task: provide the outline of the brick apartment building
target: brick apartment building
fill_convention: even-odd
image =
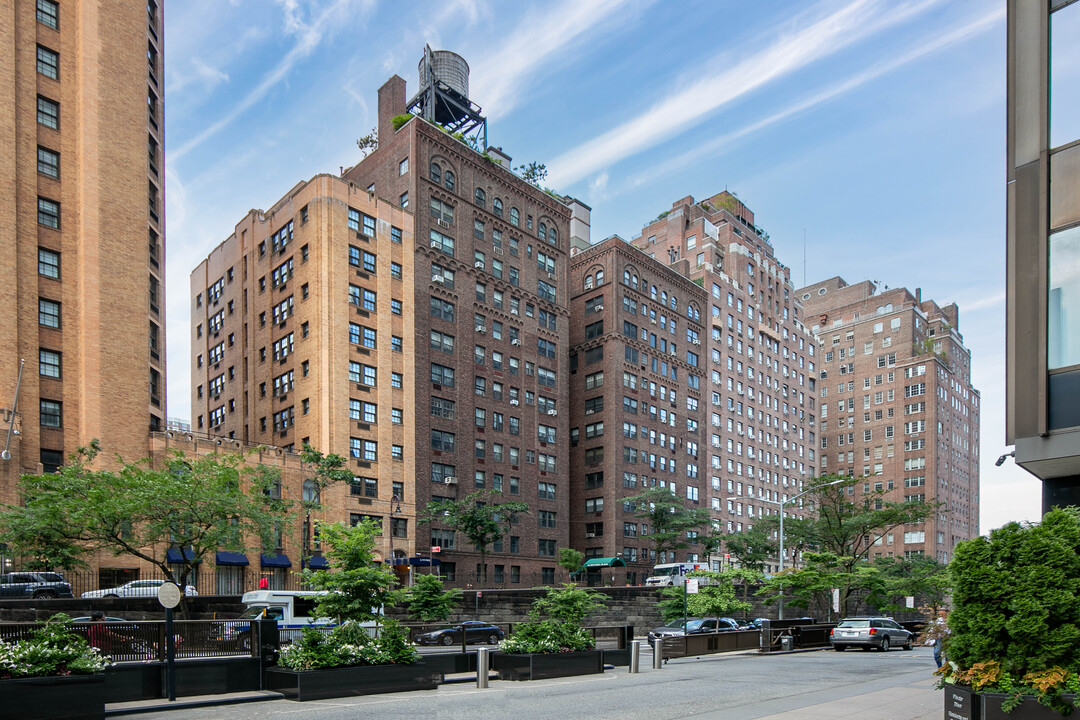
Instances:
[[[958,328],[958,307],[954,304],[943,307],[901,287],[879,292],[870,280],[851,285],[836,277],[796,290],[820,346],[820,461],[823,472],[867,477],[861,491],[885,490],[887,500],[900,501],[913,499],[943,503],[942,511],[922,524],[909,526],[878,539],[871,556],[902,556],[925,555],[947,563],[957,542],[979,535],[979,392],[971,385],[971,359]]]
[[[5,344],[0,357],[0,442],[11,454],[0,462],[0,502],[17,502],[14,491],[19,474],[54,470],[78,447],[99,438],[108,462],[118,454],[132,461],[149,455],[148,433],[165,425],[164,190],[162,88],[164,81],[161,3],[83,3],[48,0],[1,0],[0,5],[0,63],[4,99],[0,106],[0,235],[7,250],[0,261],[2,314],[0,332]],[[16,417],[12,420],[17,384],[19,393]]]
[[[298,452],[306,442],[322,452],[346,456],[357,478],[351,487],[329,487],[320,502],[336,511],[329,519],[358,521],[363,516],[376,518],[384,528],[383,557],[412,555],[415,533],[410,531],[415,505],[411,479],[415,476],[413,424],[406,419],[414,416],[412,357],[414,351],[412,215],[339,177],[320,175],[298,184],[267,211],[251,211],[191,274],[191,316],[193,432],[281,448],[284,453]],[[267,568],[301,565],[302,535],[284,536],[273,557],[259,558]],[[297,499],[311,499],[301,484],[284,484],[283,491]]]
[[[816,347],[808,330],[802,324],[788,269],[776,259],[765,234],[756,228],[751,210],[726,191],[699,203],[689,196],[674,203],[625,248],[617,238],[586,249],[572,259],[572,351],[578,354],[577,374],[571,380],[575,401],[572,425],[582,430],[572,454],[585,464],[573,463],[575,491],[585,503],[595,477],[583,453],[592,448],[587,427],[602,421],[605,439],[603,477],[607,523],[601,546],[599,519],[573,495],[575,518],[584,511],[573,541],[589,552],[620,550],[638,562],[639,573],[658,560],[705,560],[694,545],[674,558],[654,558],[639,523],[619,499],[639,492],[644,477],[650,486],[670,482],[687,505],[708,507],[720,532],[739,532],[752,526],[757,518],[778,512],[816,472]],[[605,395],[612,394],[615,406],[604,396],[603,417],[586,416],[585,402],[591,398],[585,353],[610,344],[603,352]],[[784,507],[787,514],[802,514],[798,501]],[[607,287],[597,283],[597,269],[603,270]],[[610,322],[599,335],[595,322]],[[603,296],[601,313],[597,311],[595,296]]]
[[[192,276],[193,348],[193,407],[199,408],[194,430],[298,450],[305,441],[322,450],[347,456],[357,478],[352,488],[333,489],[324,500],[342,520],[365,515],[394,519],[383,531],[401,558],[425,554],[438,545],[442,574],[457,585],[476,582],[478,555],[463,536],[437,524],[417,526],[417,515],[430,502],[487,489],[530,505],[505,540],[488,552],[488,582],[526,586],[555,581],[556,550],[569,542],[567,437],[568,259],[572,203],[529,184],[509,170],[510,158],[493,147],[484,154],[419,116],[408,116],[405,81],[395,75],[379,90],[379,148],[338,178],[321,176],[299,185],[267,212],[252,212]]]

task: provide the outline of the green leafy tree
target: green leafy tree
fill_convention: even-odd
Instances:
[[[606,605],[606,599],[604,595],[596,591],[579,587],[571,583],[565,583],[561,589],[549,589],[545,596],[536,599],[533,604],[531,614],[535,616],[545,615],[558,621],[577,624]]]
[[[323,616],[362,622],[382,619],[380,607],[397,603],[404,598],[404,591],[395,589],[396,579],[390,567],[375,561],[376,536],[381,534],[381,529],[374,520],[366,519],[353,527],[341,522],[319,524],[320,534],[333,570],[329,572],[306,569],[303,573],[304,580],[311,589],[329,591],[317,597],[317,612]]]
[[[548,172],[545,164],[533,161],[527,164],[517,167],[516,170],[522,179],[538,188],[548,176]]]
[[[459,500],[445,500],[429,503],[419,519],[423,522],[440,524],[464,535],[480,555],[481,576],[477,580],[482,586],[486,581],[486,555],[489,548],[508,533],[516,515],[528,512],[528,504],[520,501],[496,502],[503,497],[499,492],[479,490],[471,493]]]
[[[36,537],[49,538],[48,553],[62,547],[70,557],[101,550],[142,559],[184,587],[200,563],[217,550],[246,552],[245,539],[258,539],[263,547],[269,546],[274,523],[283,521],[287,507],[269,497],[271,487],[280,480],[277,470],[259,465],[246,465],[244,454],[215,454],[187,457],[178,452],[165,458],[160,467],[150,467],[149,461],[123,464],[117,472],[97,468],[95,462],[101,450],[96,440],[72,454],[69,463],[54,473],[22,476],[18,489],[23,505],[5,507],[0,517],[0,536],[16,553],[35,556],[39,551],[31,544]],[[178,573],[167,561],[166,550],[172,547],[182,549]]]
[[[585,557],[584,553],[575,549],[563,547],[558,549],[558,565],[567,570],[572,579],[577,572],[581,571]]]
[[[766,523],[763,519],[750,528],[741,532],[727,535],[724,539],[726,552],[730,554],[734,563],[743,568],[763,573],[766,565],[770,559],[776,557],[778,550],[778,542],[771,538],[773,525]]]
[[[334,485],[352,483],[354,478],[352,471],[347,468],[347,463],[344,457],[334,453],[324,454],[316,450],[309,443],[304,443],[301,453],[301,459],[311,475],[304,481],[300,506],[304,514],[304,519],[301,526],[302,536],[302,555],[305,563],[311,558],[310,537],[313,530],[311,519],[312,513],[323,510],[322,499],[324,490]]]
[[[423,622],[444,621],[448,619],[453,609],[461,599],[461,591],[457,589],[444,590],[442,583],[436,575],[419,575],[411,588],[407,590],[406,604],[410,617]]]
[[[357,144],[362,153],[362,157],[367,157],[370,153],[375,151],[378,147],[379,143],[377,128],[373,128],[368,134],[358,139]],[[396,116],[394,119],[395,130],[398,128]]]
[[[805,574],[801,579],[790,581],[805,594],[799,597],[805,601],[820,594],[819,582],[829,583],[821,574],[833,576],[830,588],[840,588],[841,614],[850,614],[863,605],[863,596],[872,588],[876,572],[868,564],[868,557],[877,540],[888,533],[906,525],[922,523],[940,509],[940,503],[925,503],[913,501],[897,502],[888,500],[885,490],[866,492],[853,490],[867,482],[867,478],[828,475],[812,479],[807,484],[804,506],[810,510],[809,516],[802,519],[792,518],[785,521],[785,543],[788,548],[801,549],[817,553],[817,561],[806,560]],[[768,593],[775,593],[788,582],[782,574],[770,580],[763,589]]]
[[[686,585],[664,587],[660,592],[664,599],[658,602],[658,606],[664,619],[669,621],[684,616],[684,602],[687,616],[696,617],[716,617],[729,616],[739,613],[745,613],[752,609],[752,604],[737,597],[734,581],[742,577],[731,571],[694,571],[687,576],[700,579],[698,593],[686,593]]]
[[[921,606],[927,606],[934,614],[944,606],[950,585],[948,567],[933,558],[919,555],[908,558],[900,557],[875,557],[870,565],[878,571],[876,587],[872,587],[867,602],[885,612],[900,612],[906,609],[906,596],[918,597]]]
[[[648,521],[651,538],[658,554],[669,553],[673,561],[675,551],[689,547],[692,541],[687,532],[697,532],[712,526],[709,511],[701,508],[686,508],[681,499],[666,488],[655,487],[625,499],[636,507],[635,517]]]

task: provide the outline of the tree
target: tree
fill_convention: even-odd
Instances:
[[[681,499],[665,488],[654,487],[625,499],[636,507],[635,517],[646,520],[651,527],[649,533],[654,543],[657,554],[671,552],[671,561],[674,561],[674,551],[689,547],[694,539],[687,532],[696,532],[711,525],[709,512],[701,508],[686,508]]]
[[[428,503],[426,509],[419,517],[420,522],[441,524],[463,534],[480,554],[481,571],[478,583],[486,583],[486,555],[489,547],[501,540],[508,533],[516,515],[528,512],[529,505],[521,501],[495,502],[503,496],[493,491],[480,490],[471,493],[461,500],[445,500]]]
[[[516,170],[523,180],[539,188],[541,184],[547,177],[548,172],[545,164],[533,161],[527,164],[517,167]]]
[[[36,538],[47,538],[46,552],[51,553],[62,547],[69,557],[100,550],[136,557],[154,565],[182,588],[200,563],[217,550],[246,552],[245,538],[258,538],[263,548],[270,545],[274,521],[283,517],[286,506],[270,497],[270,488],[279,481],[279,473],[270,467],[245,465],[244,454],[215,454],[186,457],[179,452],[166,458],[159,469],[150,467],[148,461],[126,463],[116,472],[94,468],[101,449],[96,439],[70,456],[69,463],[54,473],[23,475],[18,485],[23,506],[5,506],[0,518],[0,535],[16,552],[41,557],[39,549],[32,544]],[[166,549],[179,549],[179,575],[172,570]]]
[[[769,525],[765,523],[764,519],[748,529],[725,537],[725,546],[733,561],[743,568],[763,573],[767,562],[778,554],[778,543],[771,539],[771,530]]]
[[[417,620],[426,622],[433,621],[445,621],[449,616],[454,606],[460,601],[461,591],[457,589],[453,589],[444,591],[443,585],[437,576],[424,574],[417,576],[413,585],[407,592],[406,603],[410,616]]]
[[[686,593],[686,585],[665,587],[661,591],[661,595],[665,598],[658,603],[663,619],[668,620],[684,617],[684,607],[687,616],[698,617],[719,617],[748,612],[753,607],[751,603],[737,599],[733,580],[740,578],[731,571],[694,571],[687,576],[702,579],[697,593]]]
[[[375,562],[376,535],[381,534],[381,528],[374,520],[365,519],[353,527],[342,523],[320,523],[320,536],[327,548],[326,553],[333,568],[332,572],[303,570],[303,578],[310,588],[329,592],[317,597],[317,613],[323,616],[361,622],[382,619],[381,606],[398,603],[405,596],[403,591],[395,590],[396,578],[389,566]]]
[[[875,575],[867,566],[870,552],[880,538],[902,526],[921,523],[938,511],[940,504],[914,501],[898,502],[887,500],[886,490],[866,491],[862,489],[856,494],[854,488],[868,483],[868,478],[827,475],[809,480],[805,503],[813,509],[811,517],[785,520],[785,543],[788,547],[807,549],[817,553],[817,562],[807,562],[807,570],[813,572],[795,583],[806,592],[819,581],[827,582],[820,574],[832,575],[834,582],[830,587],[840,588],[842,613],[851,614],[849,605],[860,606],[863,600],[854,596],[869,589],[868,580]],[[776,590],[787,582],[774,577],[766,586]]]
[[[931,557],[919,555],[908,558],[902,557],[879,557],[873,559],[872,566],[878,573],[878,584],[871,589],[869,602],[884,612],[900,612],[906,610],[906,596],[917,597],[923,606],[927,606],[932,616],[943,607],[950,587],[948,567]]]
[[[305,514],[302,526],[302,565],[310,559],[311,513],[322,509],[321,499],[324,490],[333,485],[353,482],[353,473],[346,466],[346,458],[333,453],[324,454],[316,450],[308,443],[304,443],[301,453],[301,459],[304,464],[310,466],[314,474],[304,481],[300,505]]]
[[[379,141],[377,128],[373,128],[368,134],[358,139],[357,144],[362,153],[363,157],[367,157],[372,152],[378,149]]]
[[[563,547],[558,550],[558,559],[557,564],[566,569],[572,579],[575,573],[581,571],[585,557],[583,552],[570,548]]]

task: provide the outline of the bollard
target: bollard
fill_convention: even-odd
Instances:
[[[653,645],[653,670],[661,670],[663,666],[663,646],[661,638],[657,638]]]
[[[490,651],[488,648],[478,648],[477,653],[477,689],[484,689],[489,687],[489,681]]]
[[[639,662],[641,646],[641,641],[633,640],[630,645],[629,673],[635,674],[639,672]]]

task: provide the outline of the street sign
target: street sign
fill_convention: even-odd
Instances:
[[[695,594],[699,592],[699,578],[688,578],[686,581],[686,592],[689,594]]]
[[[169,582],[165,582],[158,588],[157,595],[160,604],[167,609],[175,608],[180,602],[181,598],[181,593],[179,588],[176,584]]]
[[[431,546],[430,551],[430,552],[434,553],[438,553],[441,552],[441,546]]]

